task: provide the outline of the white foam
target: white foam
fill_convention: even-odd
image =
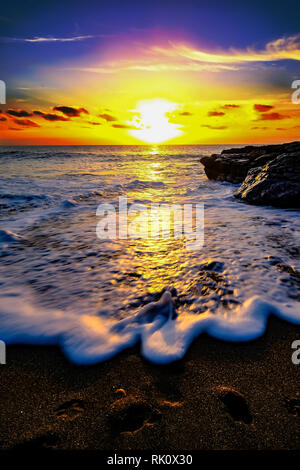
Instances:
[[[283,319],[300,325],[299,303],[293,302],[286,304],[271,303],[259,297],[249,299],[235,311],[213,314],[208,311],[200,315],[184,313],[174,320],[169,316],[164,316],[166,303],[163,299],[143,309],[120,328],[117,327],[119,322],[110,318],[94,315],[81,314],[77,312],[66,312],[59,310],[43,310],[30,304],[26,299],[26,295],[15,296],[2,296],[0,312],[0,339],[8,343],[59,344],[71,361],[80,364],[90,364],[106,360],[140,341],[142,355],[153,363],[164,364],[181,359],[194,339],[205,332],[214,337],[227,341],[247,341],[255,339],[264,333],[269,315],[273,314]],[[143,322],[144,313],[150,310],[155,308],[156,314],[153,321],[149,323]]]

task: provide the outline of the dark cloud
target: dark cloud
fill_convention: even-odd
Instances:
[[[291,117],[289,116],[280,114],[276,112],[271,112],[273,113],[265,113],[261,114],[259,119],[257,120],[264,120],[262,121],[271,120],[278,120],[287,119]]]
[[[41,117],[46,120],[51,121],[69,121],[69,118],[64,117],[56,114],[49,113],[45,113],[41,111],[33,111],[33,114]]]
[[[224,112],[214,111],[210,111],[209,113],[208,111],[208,116],[224,116],[225,114]]]
[[[258,104],[254,104],[254,109],[259,112],[264,113],[262,112],[266,112],[274,108],[274,106],[268,105]]]
[[[229,128],[226,126],[219,126],[205,125],[200,126],[203,127],[215,130],[223,130]]]
[[[18,125],[24,127],[41,127],[38,124],[30,120],[26,119],[22,120],[14,119],[13,122]]]
[[[101,125],[103,125],[101,123],[97,122],[88,121],[88,124],[96,126]]]
[[[79,117],[82,113],[87,114],[89,114],[87,110],[84,108],[77,108],[66,106],[55,106],[57,107],[53,107],[53,111],[58,111],[64,114],[69,117]]]
[[[117,121],[117,118],[112,115],[105,113],[103,114],[99,114],[99,117],[107,121],[108,122]]]
[[[17,117],[28,117],[32,116],[32,113],[30,113],[24,110],[16,110],[10,109],[6,111],[6,114]]]
[[[270,128],[266,127],[255,126],[250,128],[253,130],[266,130]]]
[[[0,117],[0,121],[3,121],[1,122],[6,121],[8,120],[4,117]]]
[[[182,112],[178,113],[180,116],[192,116],[193,114],[187,111]]]

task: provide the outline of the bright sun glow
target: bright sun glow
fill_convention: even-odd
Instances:
[[[184,133],[180,129],[180,125],[169,122],[169,116],[166,114],[174,112],[177,108],[176,104],[166,100],[157,98],[158,99],[144,100],[139,102],[135,111],[137,115],[136,115],[131,123],[137,128],[129,131],[131,135],[145,142],[155,144],[167,141]]]

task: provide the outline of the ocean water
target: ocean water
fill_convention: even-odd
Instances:
[[[270,313],[300,325],[299,241],[300,211],[250,206],[234,199],[235,185],[208,181],[199,160],[201,156],[219,152],[227,146],[62,146],[58,147],[0,147],[0,338],[8,343],[58,343],[72,361],[83,364],[105,360],[127,347],[140,343],[142,354],[152,362],[167,363],[181,358],[196,337],[201,341],[201,332],[229,341],[248,341],[264,333]],[[100,203],[108,203],[118,207],[119,196],[126,196],[129,204],[204,204],[205,224],[202,250],[188,250],[185,238],[150,238],[101,240],[95,235],[98,218],[95,211]],[[168,289],[174,296],[164,293]]]

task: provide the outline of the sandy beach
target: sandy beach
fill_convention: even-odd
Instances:
[[[198,337],[183,360],[168,366],[157,366],[146,361],[140,356],[138,347],[126,351],[108,362],[88,367],[79,367],[68,362],[58,348],[33,346],[8,346],[7,364],[0,367],[1,384],[0,407],[1,422],[0,439],[2,449],[41,449],[45,448],[71,450],[79,449],[120,450],[219,450],[298,449],[300,444],[299,420],[300,412],[299,376],[300,368],[291,361],[291,342],[299,337],[299,327],[281,321],[270,317],[266,335],[250,343],[225,343],[206,336]]]

